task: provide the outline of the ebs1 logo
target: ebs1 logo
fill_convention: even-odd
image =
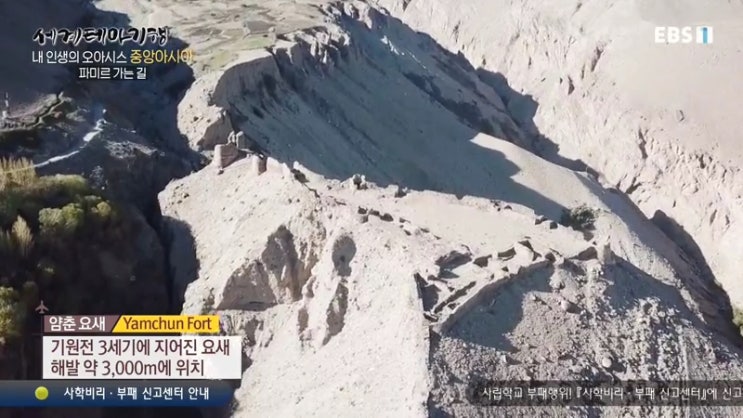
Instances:
[[[659,27],[655,27],[655,43],[675,44],[680,43],[687,44],[691,43],[706,44],[711,44],[713,41],[713,31],[712,27],[706,26],[691,27],[689,26],[684,27],[668,26],[661,26]]]

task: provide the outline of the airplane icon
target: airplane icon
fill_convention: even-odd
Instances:
[[[35,311],[40,314],[46,314],[49,310],[45,305],[43,301],[44,300],[41,300],[39,305],[35,308]]]

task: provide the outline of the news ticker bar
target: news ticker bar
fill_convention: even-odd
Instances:
[[[227,405],[232,400],[234,388],[229,381],[118,381],[56,381],[52,380],[16,381],[0,380],[0,407],[165,407],[169,406],[214,407]]]
[[[644,406],[649,407],[672,406],[743,406],[743,380],[702,380],[664,381],[634,380],[610,382],[598,381],[516,381],[478,380],[469,382],[466,393],[469,402],[478,406],[501,407],[537,406],[561,407],[576,406]]]
[[[215,334],[220,332],[221,327],[219,315],[43,315],[43,333],[48,334],[72,334],[76,333],[89,334]]]

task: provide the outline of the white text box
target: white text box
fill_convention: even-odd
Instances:
[[[238,336],[43,336],[43,379],[240,379],[242,374],[242,337]]]

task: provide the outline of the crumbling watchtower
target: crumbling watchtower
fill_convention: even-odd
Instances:
[[[248,150],[248,145],[246,137],[243,132],[234,132],[234,131],[229,134],[226,144],[220,144],[215,146],[214,151],[214,161],[218,168],[224,168],[231,164],[240,158],[243,153]]]

